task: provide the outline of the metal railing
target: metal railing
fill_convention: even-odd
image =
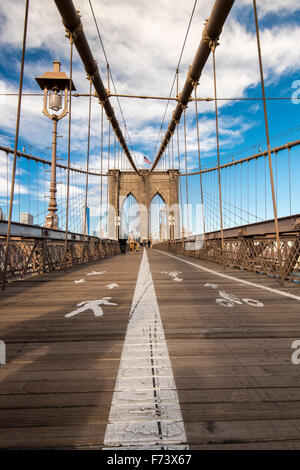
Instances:
[[[6,279],[11,280],[16,280],[24,278],[26,276],[36,275],[85,263],[99,260],[104,257],[116,255],[120,253],[119,243],[115,240],[101,239],[94,237],[71,233],[68,234],[67,247],[66,251],[65,232],[58,230],[51,230],[35,226],[26,226],[22,224],[13,223],[11,238],[8,250]],[[0,269],[2,277],[3,273],[6,240],[4,235],[6,222],[0,222]]]
[[[283,276],[285,280],[300,282],[300,235],[282,235],[280,242],[280,254],[278,250],[277,238],[273,235],[268,238],[260,236],[254,237],[248,237],[228,238],[224,240],[224,250],[222,253],[222,245],[220,239],[205,240],[201,248],[197,249],[197,244],[193,250],[190,240],[170,240],[159,242],[153,247],[163,250],[225,265],[270,276],[279,279]]]

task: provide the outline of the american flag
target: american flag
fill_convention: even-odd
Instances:
[[[145,156],[144,157],[144,162],[150,165],[151,165],[151,161]]]

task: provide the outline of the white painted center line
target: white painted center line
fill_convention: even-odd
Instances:
[[[188,449],[185,431],[169,356],[153,282],[146,251],[144,250],[134,295],[114,393],[107,427],[104,442],[106,449]]]

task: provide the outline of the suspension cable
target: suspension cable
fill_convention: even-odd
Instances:
[[[291,194],[291,161],[290,148],[288,148],[288,159],[289,177],[289,202],[290,216],[292,213]]]
[[[14,190],[16,170],[16,163],[19,134],[20,121],[21,107],[23,84],[23,80],[25,59],[26,43],[27,33],[28,19],[29,5],[29,0],[26,0],[25,9],[23,34],[22,51],[21,64],[19,85],[18,100],[17,112],[16,127],[15,135],[14,152],[12,172],[11,181],[11,186],[10,199],[8,219],[6,239],[5,249],[4,254],[3,271],[2,280],[2,290],[6,289],[5,288],[9,250],[10,236],[12,213],[13,208]]]
[[[222,249],[222,254],[223,264],[225,265],[224,241],[223,227],[222,206],[222,197],[221,184],[220,161],[219,138],[218,112],[217,95],[216,69],[215,50],[218,43],[215,39],[214,41],[210,41],[210,47],[212,52],[213,64],[214,89],[215,103],[215,112],[216,134],[217,147],[218,171],[219,194],[220,212],[221,237]]]
[[[103,175],[102,177],[103,169],[103,105],[101,102],[101,116],[100,121],[101,121],[100,125],[101,133],[101,143],[100,156],[101,154],[100,163],[100,171],[101,175],[100,180],[100,233],[99,235],[101,239],[102,233],[102,226],[103,198]]]
[[[71,141],[71,134],[72,112],[72,96],[71,92],[72,86],[73,62],[73,37],[72,33],[69,33],[70,49],[70,72],[69,70],[70,75],[69,88],[70,92],[69,97],[69,109],[68,132],[68,146],[67,169],[67,184],[66,207],[66,212],[65,235],[65,243],[64,258],[63,263],[66,269],[67,262],[68,240],[69,204],[70,180],[70,163]]]
[[[202,215],[203,219],[202,224],[203,222],[204,240],[205,238],[205,219],[204,215],[203,196],[203,189],[202,180],[201,165],[200,144],[199,122],[198,112],[197,95],[197,84],[194,85],[195,104],[196,124],[197,134],[197,138],[198,158],[198,166],[200,173],[199,172],[200,182],[201,199],[202,209]]]
[[[197,4],[197,0],[195,0],[194,3],[187,28],[180,54],[173,80],[170,91],[169,96],[167,100],[166,106],[160,127],[159,133],[156,142],[152,157],[152,161],[153,160],[156,150],[157,144],[161,134],[162,134],[162,130],[165,119],[170,101],[171,101],[171,97],[175,83],[176,81],[177,89],[177,98],[178,96],[178,80],[179,68],[182,58],[186,43],[190,29],[195,10]]]
[[[255,23],[258,54],[259,67],[260,71],[261,87],[263,100],[263,104],[265,124],[265,128],[267,144],[268,152],[269,170],[271,186],[272,200],[273,205],[274,221],[276,235],[278,258],[280,270],[280,274],[281,284],[285,283],[284,282],[281,247],[279,231],[278,222],[276,201],[275,194],[273,173],[271,152],[267,110],[266,104],[265,93],[264,77],[262,59],[260,41],[259,29],[257,11],[256,0],[253,0],[253,4]]]
[[[183,217],[182,198],[182,188],[180,172],[181,171],[180,164],[180,153],[179,134],[179,130],[178,126],[176,126],[177,138],[177,142],[178,160],[179,180],[180,199],[181,215],[181,222],[182,228],[181,226],[182,242],[182,246],[184,243],[184,236]]]
[[[187,233],[189,233],[189,204],[188,189],[188,185],[187,166],[187,152],[186,133],[186,108],[185,106],[184,113],[184,142],[185,160],[186,179],[186,194],[187,212],[186,210],[187,216]]]
[[[91,114],[91,104],[92,86],[92,82],[93,81],[89,80],[89,88],[90,96],[89,100],[88,117],[88,137],[87,148],[86,169],[86,179],[85,190],[84,219],[84,239],[86,242],[87,222],[87,206],[88,188],[89,164],[90,150],[90,146]]]
[[[112,74],[107,55],[105,49],[96,17],[94,11],[93,6],[91,0],[89,0],[89,3],[93,18],[96,28],[99,40],[100,40],[101,47],[105,58],[107,70],[108,84],[108,96],[110,95],[110,91],[109,78],[110,76],[115,93],[115,95],[117,95],[117,92],[114,80]],[[135,163],[137,164],[136,157],[133,151],[133,149],[131,141],[130,136],[126,123],[124,114],[121,105],[120,101],[118,96],[117,96],[116,96],[117,100],[125,128],[124,136],[126,140],[126,132],[128,133],[127,134],[132,153],[133,153],[133,158],[135,159]]]

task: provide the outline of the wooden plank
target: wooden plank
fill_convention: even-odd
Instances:
[[[191,449],[300,449],[300,368],[291,363],[291,344],[294,339],[300,339],[299,304],[293,300],[214,276],[160,254],[153,249],[148,255],[188,440]],[[141,254],[112,258],[64,272],[55,272],[9,285],[7,291],[1,293],[0,339],[7,340],[8,365],[0,368],[0,448],[101,448],[105,432],[139,266]],[[64,315],[84,300],[101,298],[109,295],[117,306],[104,308],[104,315],[97,319],[90,310],[68,320]],[[216,290],[205,287],[208,282],[218,284],[218,288],[242,298],[254,298],[264,303],[263,308],[254,308],[245,304],[229,309],[216,303]],[[243,279],[278,288],[276,281],[253,274],[226,269],[226,274],[241,275]],[[163,272],[180,271],[183,281],[177,284]],[[143,355],[141,341],[138,337],[134,352],[137,359]],[[299,294],[299,286],[285,286],[284,291]],[[120,286],[110,291],[105,286],[114,281]],[[93,270],[106,272],[98,276],[86,276]],[[88,279],[86,283],[76,285],[74,281],[81,278]],[[203,264],[221,272],[223,268],[210,264]]]

